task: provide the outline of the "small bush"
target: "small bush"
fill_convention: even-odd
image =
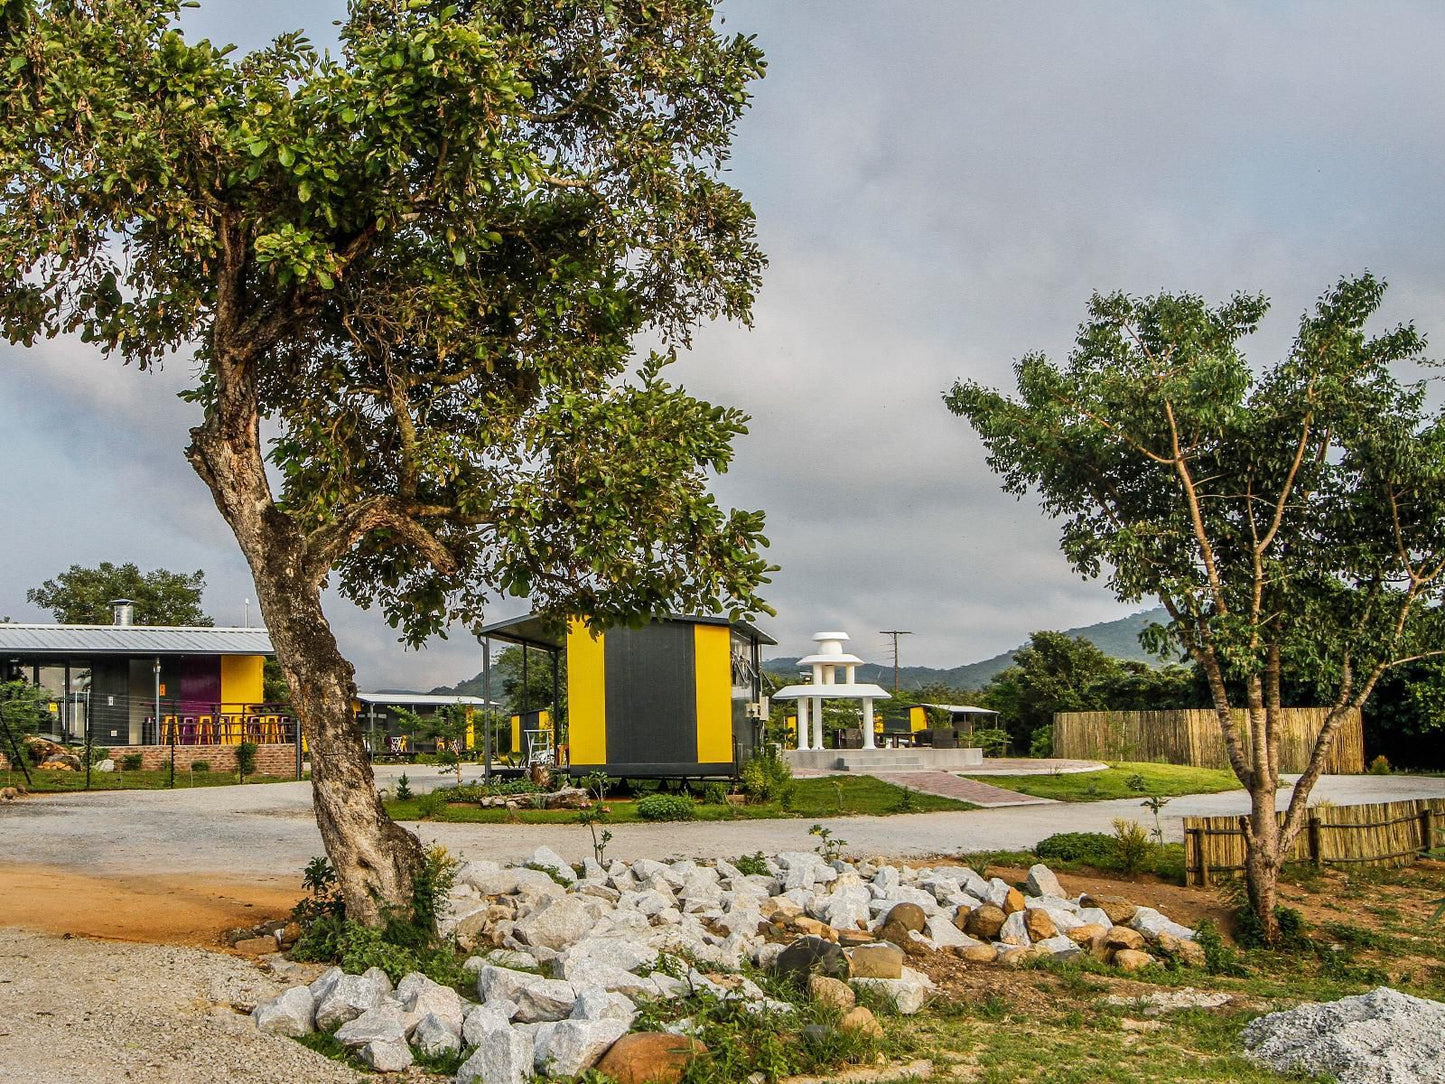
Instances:
[[[125,771],[138,771],[142,769],[143,763],[143,756],[139,753],[128,753],[121,756],[120,761],[120,767]]]
[[[760,875],[768,875],[768,869],[764,853],[760,850],[752,855],[743,855],[736,859],[733,864],[744,876]]]
[[[1150,853],[1151,845],[1147,831],[1139,823],[1123,818],[1113,819],[1117,860],[1124,872],[1131,875],[1137,872],[1144,863]]]
[[[1381,754],[1372,760],[1369,766],[1369,773],[1373,775],[1386,775],[1391,774],[1391,767],[1386,757]]]
[[[205,760],[194,760],[190,766],[190,771],[198,773],[208,773],[211,769],[211,765],[209,761]]]
[[[92,746],[89,753],[89,762],[92,766],[110,758],[111,752],[107,747]]]
[[[694,804],[689,798],[678,795],[654,794],[641,799],[636,806],[636,811],[639,818],[648,821],[681,821],[694,819],[696,814]]]
[[[1279,939],[1273,946],[1267,942],[1263,925],[1253,908],[1247,901],[1236,910],[1235,923],[1235,937],[1239,944],[1248,948],[1270,948],[1295,951],[1308,946],[1304,918],[1301,912],[1293,908],[1277,905],[1274,910],[1274,915],[1279,928]]]
[[[1048,758],[1052,756],[1053,750],[1053,728],[1051,724],[1040,727],[1033,732],[1030,741],[1030,756],[1038,758]]]
[[[790,788],[792,777],[791,767],[779,756],[764,756],[752,757],[744,766],[741,775],[742,790],[752,802],[762,804],[781,799],[785,791]]]
[[[1117,858],[1117,843],[1114,837],[1101,833],[1077,832],[1067,832],[1053,835],[1042,840],[1035,846],[1034,853],[1041,861],[1078,862],[1104,869],[1112,868]]]
[[[439,790],[426,793],[417,798],[418,816],[423,820],[437,817],[444,813],[447,807],[447,795],[443,792]]]
[[[395,793],[398,800],[409,800],[414,796],[409,784],[409,780],[407,774],[403,772],[399,778],[397,783]]]
[[[1195,940],[1204,953],[1207,971],[1211,974],[1244,977],[1249,973],[1237,952],[1225,942],[1216,924],[1210,919],[1206,918],[1197,923]]]
[[[237,761],[239,773],[242,779],[254,773],[256,768],[256,757],[259,747],[257,743],[248,741],[243,741],[236,748]]]
[[[704,785],[702,795],[705,804],[714,805],[721,805],[726,804],[728,789],[726,785],[720,782],[710,782]]]

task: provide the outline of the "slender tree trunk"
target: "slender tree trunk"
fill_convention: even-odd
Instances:
[[[1275,914],[1280,866],[1280,838],[1274,790],[1261,780],[1251,790],[1251,809],[1246,836],[1246,888],[1250,905],[1261,924],[1266,941],[1272,943],[1278,938],[1279,930]]]
[[[314,809],[325,849],[336,871],[349,916],[368,925],[379,925],[389,910],[407,910],[411,906],[413,881],[424,861],[418,838],[391,821],[381,804],[368,757],[352,711],[354,670],[340,652],[320,604],[320,580],[308,562],[305,540],[294,523],[275,507],[265,474],[254,395],[241,366],[232,373],[203,425],[192,430],[188,458],[207,485],[249,564],[263,614],[292,694],[294,711],[311,753]]]

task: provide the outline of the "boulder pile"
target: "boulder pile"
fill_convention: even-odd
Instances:
[[[1155,960],[1148,948],[1186,960],[1197,950],[1192,932],[1155,911],[1111,897],[1067,898],[1046,866],[1031,869],[1026,893],[997,878],[985,880],[968,867],[917,868],[791,852],[758,861],[745,872],[729,861],[614,861],[605,867],[590,858],[575,868],[544,846],[522,867],[475,860],[459,866],[441,931],[471,953],[465,968],[476,975],[475,1002],[416,973],[393,986],[381,971],[346,976],[337,968],[256,1008],[253,1016],[260,1029],[293,1036],[335,1029],[336,1038],[377,1069],[392,1070],[409,1064],[413,1050],[471,1052],[457,1078],[460,1084],[515,1084],[538,1070],[569,1076],[598,1065],[620,1080],[618,1064],[641,1064],[644,1050],[665,1051],[672,1065],[691,1057],[693,1030],[686,1016],[668,1027],[672,1034],[628,1035],[640,1000],[681,1002],[701,994],[737,1003],[744,1012],[773,1015],[795,1012],[793,1003],[772,998],[740,971],[750,966],[791,978],[798,994],[839,1009],[842,1028],[877,1035],[879,1024],[856,1000],[856,990],[872,990],[905,1014],[919,1012],[935,986],[908,962],[942,951],[972,960],[1014,962],[1039,954],[1065,958],[1089,952],[1127,969]]]

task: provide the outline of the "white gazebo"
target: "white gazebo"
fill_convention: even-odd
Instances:
[[[891,698],[890,694],[876,684],[856,682],[856,667],[863,664],[863,660],[844,651],[844,642],[850,638],[844,631],[829,631],[816,634],[813,639],[818,645],[814,653],[799,660],[799,666],[810,666],[812,671],[812,683],[785,686],[772,695],[773,700],[795,700],[797,705],[798,750],[820,750],[824,748],[823,701],[828,699],[861,701],[863,749],[876,749],[873,716],[873,701]],[[811,744],[809,737],[810,716],[812,725]]]

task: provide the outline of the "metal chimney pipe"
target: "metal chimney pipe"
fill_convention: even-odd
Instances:
[[[131,599],[114,599],[110,604],[113,608],[113,623],[118,626],[134,626],[134,605]]]

